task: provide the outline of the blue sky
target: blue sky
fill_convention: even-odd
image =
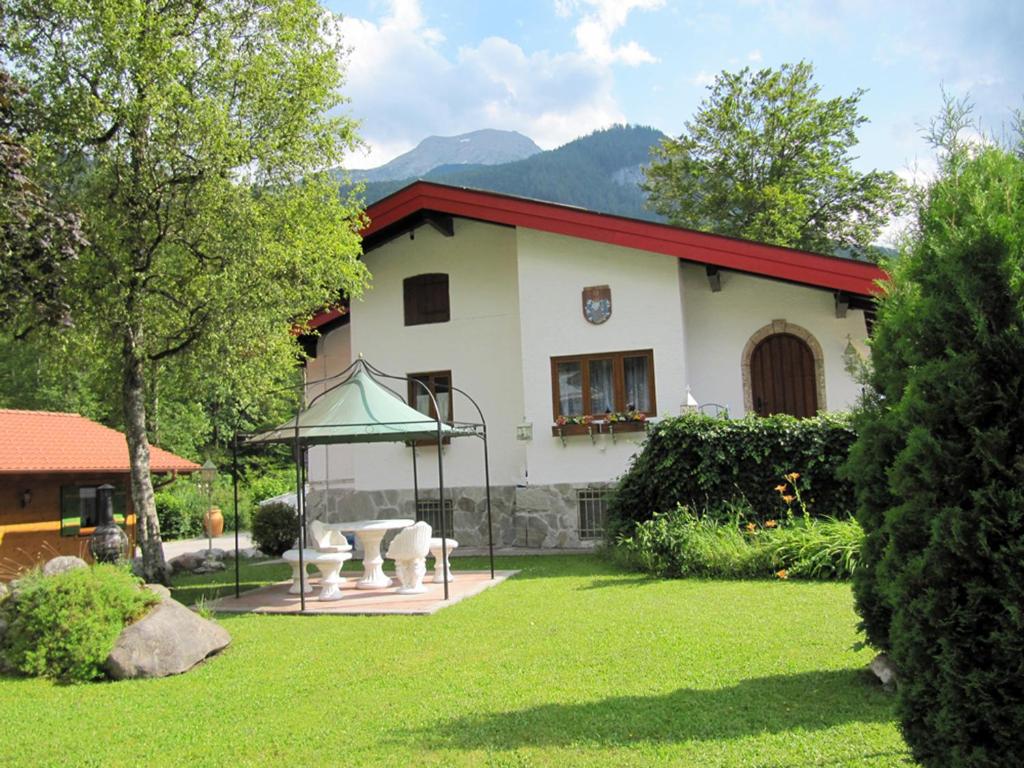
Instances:
[[[616,122],[650,125],[675,136],[697,109],[714,74],[747,66],[764,68],[805,59],[813,63],[824,96],[846,96],[859,87],[867,89],[860,110],[872,121],[860,131],[859,168],[926,172],[932,167],[931,153],[920,132],[941,105],[940,87],[957,96],[971,94],[983,131],[999,133],[1010,123],[1012,109],[1024,107],[1024,4],[1016,0],[963,2],[882,0],[790,0],[722,0],[715,2],[658,0],[325,0],[324,6],[342,15],[342,38],[349,48],[346,110],[359,119],[368,150],[350,159],[350,167],[374,167],[409,149],[428,135],[452,135],[481,128],[520,130],[546,150]]]

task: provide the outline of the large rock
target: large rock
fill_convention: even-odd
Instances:
[[[206,658],[220,651],[230,643],[230,636],[224,628],[199,616],[173,599],[164,599],[144,618],[123,630],[105,663],[105,668],[110,678],[117,679],[161,677],[185,672]]]
[[[203,564],[205,557],[205,553],[201,552],[190,552],[179,555],[168,562],[175,574],[182,572],[192,572]]]
[[[891,690],[898,684],[897,670],[886,653],[880,653],[869,663],[869,668],[876,676],[886,690]]]
[[[143,585],[145,589],[158,595],[163,599],[171,599],[171,594],[170,589],[164,585],[156,583],[147,583]]]
[[[72,570],[82,568],[87,568],[88,564],[82,559],[75,556],[59,556],[51,559],[43,566],[42,570],[43,576],[52,576]]]

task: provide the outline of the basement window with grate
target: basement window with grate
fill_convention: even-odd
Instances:
[[[603,538],[607,519],[607,503],[611,493],[610,489],[578,489],[577,494],[577,502],[579,521],[578,535],[581,540],[590,540]]]

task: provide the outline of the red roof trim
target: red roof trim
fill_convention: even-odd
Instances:
[[[306,325],[307,330],[314,330],[346,314],[346,309],[337,308],[320,313],[311,318]]]
[[[880,293],[876,281],[888,279],[886,273],[873,264],[695,231],[547,202],[482,191],[417,181],[370,206],[366,211],[371,223],[361,234],[366,238],[425,209],[505,225],[521,227],[672,256],[684,260],[776,279],[864,296],[871,296]]]

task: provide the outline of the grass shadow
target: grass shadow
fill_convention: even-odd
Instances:
[[[751,679],[726,688],[705,690],[682,688],[663,695],[614,697],[591,702],[546,704],[520,710],[468,715],[414,734],[421,742],[435,749],[511,749],[530,746],[566,747],[571,745],[618,746],[639,742],[669,743],[728,740],[765,733],[780,733],[792,730],[820,730],[847,723],[884,723],[894,720],[893,699],[870,681],[862,670],[808,672]]]
[[[626,587],[624,588],[656,585],[664,582],[664,580],[655,578],[645,574],[635,574],[633,575],[625,575],[618,577],[596,579],[589,584],[578,589],[585,591],[618,587]]]

